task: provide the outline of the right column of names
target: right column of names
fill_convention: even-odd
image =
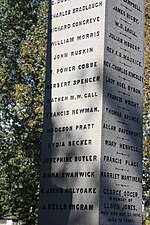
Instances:
[[[124,224],[133,225],[140,225],[142,220],[141,210],[142,194],[141,188],[142,178],[142,106],[143,96],[142,92],[143,88],[143,36],[143,32],[144,3],[138,0],[130,1],[126,0],[114,1],[107,1],[106,18],[105,46],[104,77],[104,90],[103,113],[102,157],[101,180],[101,197],[102,201],[100,212],[100,225],[106,225],[114,223],[116,225]]]

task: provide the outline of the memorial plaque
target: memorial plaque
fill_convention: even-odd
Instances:
[[[46,86],[42,152],[40,200],[39,209],[39,225],[121,225],[142,225],[142,191],[141,187],[142,179],[142,116],[143,62],[144,1],[138,0],[106,0],[99,1],[89,0],[53,0],[51,4],[49,35]]]

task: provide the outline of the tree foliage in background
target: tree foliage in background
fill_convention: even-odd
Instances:
[[[0,46],[1,55],[0,82],[2,95],[0,103],[1,111],[0,117],[1,117],[0,137],[1,141],[0,150],[0,211],[3,211],[4,216],[15,215],[21,220],[25,221],[27,225],[35,225],[37,220],[37,209],[39,190],[39,178],[40,156],[41,137],[43,112],[43,95],[45,72],[46,67],[45,62],[47,39],[47,16],[48,4],[47,0],[40,1],[36,0],[0,0],[0,13],[1,17],[0,26],[1,31],[0,36],[1,41]],[[144,98],[144,119],[143,130],[144,136],[143,140],[144,160],[144,174],[143,197],[148,210],[150,203],[149,189],[150,183],[150,179],[148,175],[150,170],[150,132],[149,130],[150,126],[149,122],[150,118],[150,33],[150,1],[148,0],[145,4],[145,75]]]
[[[145,69],[144,73],[145,77],[144,82],[144,104],[143,123],[143,161],[144,165],[143,170],[144,170],[143,177],[143,199],[145,203],[145,207],[146,207],[145,211],[149,213],[149,220],[150,218],[150,171],[150,2],[149,0],[145,2],[145,44],[144,48],[145,54],[144,61],[145,59]]]
[[[0,20],[1,40],[0,46],[1,52],[1,60],[0,79],[2,93],[1,106],[1,124],[0,137],[2,141],[0,148],[0,211],[3,211],[4,216],[15,215],[20,219],[25,221],[27,225],[34,225],[37,218],[37,211],[39,191],[39,178],[40,156],[41,134],[42,128],[43,106],[43,92],[45,72],[45,59],[47,35],[47,10],[48,8],[47,1],[18,0],[8,1],[10,0],[0,1],[1,22]]]

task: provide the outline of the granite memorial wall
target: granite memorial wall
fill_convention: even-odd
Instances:
[[[45,104],[42,149],[40,198],[39,211],[39,225],[121,225],[142,225],[142,191],[141,187],[142,181],[142,138],[143,62],[144,1],[138,0],[104,0],[100,1],[90,0],[55,0],[50,2],[51,7],[50,14],[46,86],[45,95]]]

